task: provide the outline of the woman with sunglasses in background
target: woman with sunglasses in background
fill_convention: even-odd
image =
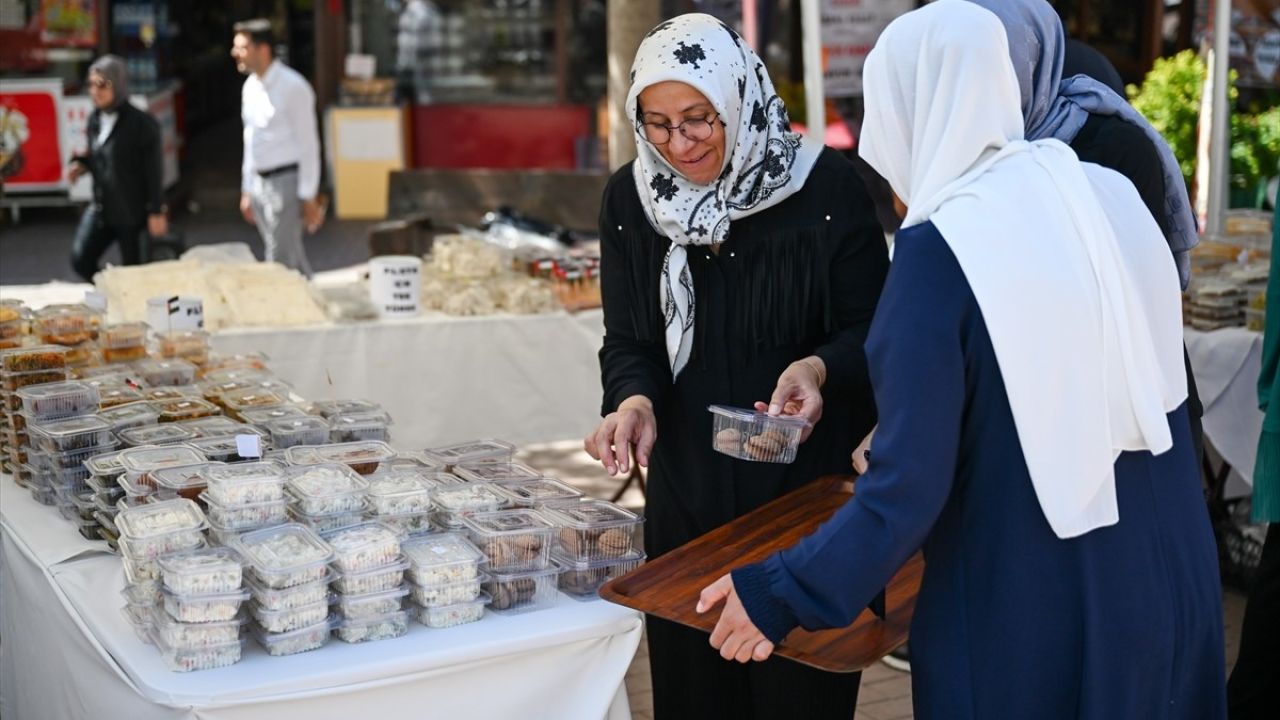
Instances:
[[[140,263],[140,234],[145,231],[155,238],[167,235],[168,229],[162,182],[162,152],[160,129],[152,117],[129,103],[125,62],[116,56],[106,55],[95,61],[89,68],[89,94],[94,107],[87,124],[89,154],[73,157],[67,178],[73,183],[86,173],[93,177],[93,202],[86,208],[75,236],[72,252],[72,267],[89,283],[99,268],[99,260],[113,242],[119,244],[122,264],[133,265]]]
[[[626,111],[635,121],[638,158],[613,175],[604,194],[601,217],[602,287],[606,332],[601,353],[604,419],[583,444],[613,474],[627,474],[635,464],[648,468],[645,545],[650,558],[659,556],[826,473],[848,472],[850,451],[876,420],[862,346],[888,269],[887,248],[869,196],[850,163],[820,142],[796,135],[760,59],[733,30],[708,15],[692,14],[660,24],[643,40],[634,63]],[[709,645],[706,634],[650,617],[647,624],[656,718],[852,717],[860,677],[825,673],[782,659],[751,666],[728,665]],[[801,415],[815,424],[791,465],[739,460],[712,449],[712,403]]]

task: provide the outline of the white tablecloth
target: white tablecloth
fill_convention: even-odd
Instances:
[[[1187,328],[1185,332],[1186,345],[1204,410],[1203,425],[1205,436],[1222,457],[1238,474],[1235,485],[1240,490],[1240,481],[1251,487],[1263,415],[1258,408],[1257,383],[1261,362],[1262,334],[1242,328],[1228,328],[1205,333]],[[1227,496],[1243,494],[1229,486]]]
[[[317,651],[275,659],[249,640],[241,663],[224,669],[173,674],[163,664],[156,648],[139,642],[121,614],[123,575],[119,558],[102,551],[103,545],[82,540],[54,509],[38,505],[9,478],[0,479],[0,691],[0,717],[17,720],[196,718],[226,720],[295,718],[349,720],[353,718],[475,718],[618,719],[630,717],[622,680],[641,637],[640,614],[602,601],[580,603],[562,595],[556,608],[517,616],[488,615],[478,623],[435,631],[413,623],[408,635],[392,640],[353,645],[335,639]],[[45,546],[50,536],[61,538],[51,553]]]

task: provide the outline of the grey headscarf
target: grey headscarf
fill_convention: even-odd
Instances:
[[[114,93],[113,100],[110,106],[104,110],[111,112],[118,110],[121,105],[128,101],[128,81],[125,61],[120,57],[108,54],[100,57],[91,64],[89,70],[90,75],[96,74],[101,76],[110,83]]]
[[[1166,141],[1125,99],[1101,82],[1084,75],[1062,79],[1065,48],[1064,34],[1060,16],[1046,0],[968,0],[995,13],[1005,27],[1011,57],[1019,82],[1027,140],[1055,138],[1069,145],[1091,115],[1115,116],[1141,129],[1153,143],[1160,157],[1164,178],[1166,239],[1176,261],[1181,286],[1185,289],[1190,279],[1190,251],[1199,241],[1198,230],[1177,160]]]

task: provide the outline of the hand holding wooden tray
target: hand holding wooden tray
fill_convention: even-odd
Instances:
[[[850,477],[829,476],[817,480],[632,571],[606,584],[599,593],[604,599],[710,633],[720,616],[719,609],[700,615],[694,612],[701,590],[735,567],[757,562],[811,534],[853,495],[853,483]],[[773,652],[815,668],[836,672],[860,671],[905,642],[924,566],[922,557],[918,552],[896,573],[886,589],[886,614],[882,620],[866,609],[846,628],[810,632],[797,627]]]

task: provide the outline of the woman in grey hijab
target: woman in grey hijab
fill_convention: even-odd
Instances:
[[[99,260],[113,242],[119,244],[122,263],[128,265],[140,263],[140,236],[144,231],[155,237],[168,234],[162,182],[162,146],[159,126],[151,116],[130,104],[126,69],[123,59],[107,54],[90,65],[87,86],[94,108],[87,122],[88,153],[73,158],[67,177],[73,183],[87,173],[93,178],[93,202],[86,208],[75,236],[72,251],[72,266],[81,277],[90,282],[97,271]]]

